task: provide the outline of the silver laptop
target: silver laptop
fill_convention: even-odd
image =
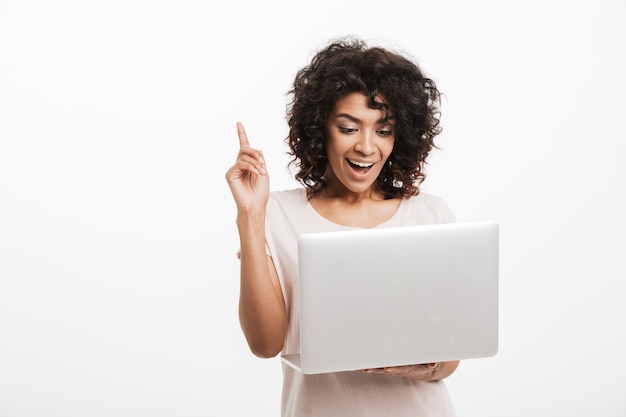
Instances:
[[[405,227],[362,229],[348,231],[304,234],[298,241],[300,300],[300,353],[281,357],[284,362],[304,374],[314,374],[495,356],[498,347],[499,226],[494,220]]]

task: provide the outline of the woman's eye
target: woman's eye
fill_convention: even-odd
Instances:
[[[344,133],[349,134],[347,133],[352,133],[356,132],[357,129],[353,128],[342,127],[338,127],[338,128],[341,133]]]
[[[379,135],[384,136],[391,136],[393,135],[393,131],[391,130],[379,130],[378,133]]]

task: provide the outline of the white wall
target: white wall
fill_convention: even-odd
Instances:
[[[626,96],[626,5],[623,1],[427,2],[409,3],[401,1],[242,2],[111,0],[107,2],[0,0],[0,417],[279,415],[280,362],[254,358],[248,351],[237,322],[238,265],[234,255],[237,245],[233,204],[223,176],[237,152],[236,121],[244,121],[253,144],[265,150],[275,190],[296,185],[286,170],[284,95],[296,70],[329,38],[351,33],[411,52],[446,93],[440,149],[433,154],[425,189],[446,198],[460,220],[497,219],[501,225],[501,350],[495,358],[465,361],[447,382],[460,416],[592,416],[623,417],[626,413],[624,303],[626,204],[623,191]]]

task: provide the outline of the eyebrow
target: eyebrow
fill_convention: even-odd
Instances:
[[[339,117],[345,118],[353,122],[357,123],[361,122],[361,120],[347,113],[340,113],[335,116],[335,118],[341,118]],[[390,122],[391,120],[395,120],[395,118],[391,117],[387,117],[389,118],[384,118],[380,119],[375,123],[380,124],[386,124]]]

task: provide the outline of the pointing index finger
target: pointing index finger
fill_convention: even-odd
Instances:
[[[249,147],[249,143],[246,132],[241,122],[237,122],[237,131],[239,139],[240,147],[240,148],[245,147]]]

